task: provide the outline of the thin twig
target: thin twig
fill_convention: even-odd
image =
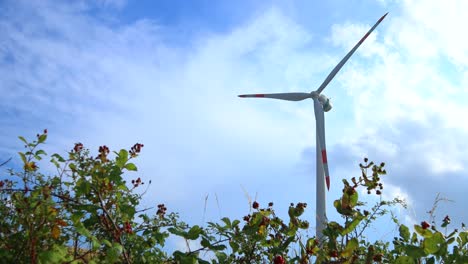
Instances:
[[[10,156],[10,158],[1,164],[0,163],[0,167],[6,164],[10,161],[11,161],[12,158]]]

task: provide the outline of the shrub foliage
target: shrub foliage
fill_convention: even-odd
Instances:
[[[31,142],[19,137],[25,145],[25,152],[19,152],[23,168],[19,170],[8,170],[8,175],[0,181],[0,257],[3,263],[276,263],[468,263],[468,234],[464,226],[447,234],[450,218],[446,216],[439,227],[433,222],[423,222],[410,228],[398,222],[396,218],[392,217],[400,234],[391,241],[368,241],[366,231],[374,221],[389,213],[391,208],[405,205],[403,200],[380,201],[370,207],[360,199],[359,193],[381,196],[383,189],[381,177],[385,175],[384,162],[379,165],[364,159],[364,164],[360,164],[361,176],[343,180],[342,196],[332,203],[342,219],[328,222],[323,241],[304,235],[310,224],[301,218],[306,208],[306,203],[291,204],[288,210],[288,219],[282,219],[276,215],[272,202],[263,208],[257,201],[253,202],[251,213],[239,219],[222,218],[219,222],[209,222],[206,227],[191,226],[180,220],[177,213],[168,213],[165,205],[161,203],[153,208],[141,208],[140,202],[145,191],[145,182],[139,177],[126,181],[137,168],[134,162],[144,146],[138,143],[128,150],[123,149],[112,153],[107,146],[101,146],[95,156],[79,142],[64,156],[53,154],[46,163],[57,170],[52,176],[41,173],[39,166],[48,155],[41,147],[48,137],[46,130]],[[171,252],[164,247],[169,236],[184,239],[188,244],[197,244],[197,248]]]

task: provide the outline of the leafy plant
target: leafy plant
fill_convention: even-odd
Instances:
[[[154,208],[140,208],[140,201],[147,190],[141,190],[146,184],[140,177],[134,177],[130,182],[124,181],[138,170],[134,162],[145,145],[137,143],[129,149],[112,152],[107,146],[101,146],[95,156],[79,142],[64,156],[54,154],[50,156],[50,161],[57,171],[53,176],[43,175],[39,167],[47,156],[46,152],[40,148],[47,138],[47,129],[31,142],[20,136],[26,151],[18,153],[22,163],[22,171],[8,170],[8,178],[0,181],[0,250],[0,260],[7,263],[273,263],[379,263],[468,263],[468,233],[463,226],[447,234],[451,219],[447,215],[440,226],[445,232],[439,231],[433,218],[430,224],[424,221],[410,229],[392,216],[400,235],[391,241],[369,242],[366,237],[366,230],[378,219],[390,213],[390,209],[396,206],[405,206],[404,200],[396,199],[386,201],[382,199],[370,207],[361,200],[360,193],[381,197],[383,186],[381,179],[386,173],[383,162],[379,166],[364,158],[364,164],[360,164],[361,176],[343,180],[342,195],[332,203],[342,219],[329,222],[324,232],[325,239],[321,241],[303,234],[309,227],[309,223],[301,218],[307,207],[306,203],[290,204],[288,211],[288,219],[284,220],[276,215],[272,202],[262,208],[257,200],[252,203],[252,212],[241,219],[222,218],[219,222],[209,222],[206,229],[197,225],[191,226],[180,220],[177,213],[168,213],[165,205],[161,203]],[[170,252],[164,247],[167,239],[172,236],[200,246],[194,249]]]

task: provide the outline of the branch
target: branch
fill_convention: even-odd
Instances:
[[[0,164],[0,167],[6,164],[10,161],[11,161],[12,158],[10,157],[9,159],[4,162]]]
[[[114,227],[115,231],[119,231],[119,228],[115,222],[111,217],[110,213],[107,210],[104,204],[104,202],[102,198],[100,193],[97,191],[96,190],[97,197],[98,197],[101,208],[106,215],[109,219]],[[125,259],[126,263],[131,263],[131,261],[125,247],[122,247],[123,251],[123,255]],[[121,243],[122,245],[122,241],[117,241]],[[121,240],[120,237],[119,240]]]

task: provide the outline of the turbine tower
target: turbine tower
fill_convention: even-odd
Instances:
[[[329,99],[321,93],[340,70],[347,61],[371,33],[380,23],[385,18],[388,13],[385,13],[374,25],[359,41],[334,68],[317,90],[310,93],[284,93],[262,94],[249,94],[239,95],[239,97],[246,98],[268,98],[292,101],[299,101],[310,98],[313,99],[314,105],[314,110],[316,122],[316,206],[316,236],[321,242],[323,239],[323,231],[327,225],[326,208],[325,199],[326,201],[325,187],[325,183],[329,191],[330,185],[330,179],[325,140],[325,135],[324,112],[330,111],[332,107]]]

